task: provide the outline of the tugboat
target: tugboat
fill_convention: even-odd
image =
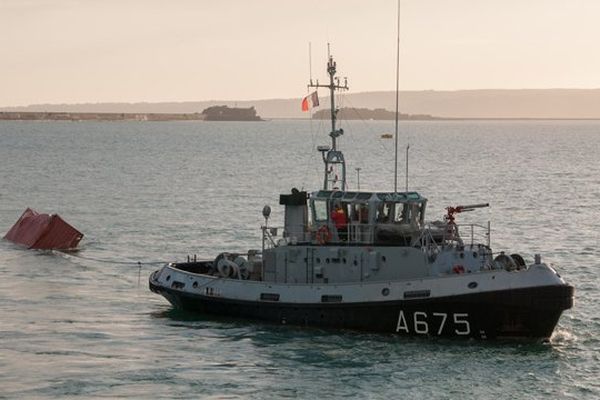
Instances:
[[[226,316],[292,325],[367,331],[416,336],[497,339],[548,340],[563,311],[572,308],[574,289],[536,254],[533,263],[527,264],[521,255],[492,251],[490,244],[490,225],[461,225],[456,222],[457,214],[489,206],[485,204],[448,207],[443,221],[425,222],[427,199],[414,191],[375,192],[346,190],[346,166],[344,157],[335,140],[345,132],[336,126],[335,90],[348,90],[347,80],[342,85],[336,75],[336,63],[330,55],[327,66],[330,84],[309,83],[311,87],[329,88],[331,105],[331,146],[318,146],[324,165],[323,189],[309,193],[295,189],[280,196],[279,202],[284,208],[284,225],[283,230],[269,226],[270,206],[263,207],[262,248],[237,253],[223,252],[211,260],[178,262],[169,263],[149,276],[150,291],[163,295],[174,307],[210,315]]]

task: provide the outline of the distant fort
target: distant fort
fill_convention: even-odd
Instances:
[[[363,108],[343,108],[338,111],[337,118],[344,120],[395,120],[395,112],[380,108],[373,109]],[[399,113],[399,119],[404,120],[435,120],[442,119],[426,114],[405,114]],[[313,114],[313,119],[330,119],[330,109],[326,109],[318,111]]]
[[[214,106],[206,108],[202,113],[105,113],[81,112],[0,112],[0,120],[17,120],[40,121],[264,121],[258,116],[254,107],[244,108],[232,108],[225,106]]]
[[[258,116],[254,107],[244,108],[231,108],[227,106],[212,106],[203,110],[202,115],[204,116],[204,120],[209,121],[263,121],[263,119]]]

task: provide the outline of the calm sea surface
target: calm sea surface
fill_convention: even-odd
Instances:
[[[537,252],[577,289],[574,308],[565,313],[550,344],[465,342],[399,338],[393,336],[276,326],[237,320],[213,319],[174,311],[165,299],[148,291],[147,278],[157,266],[151,262],[185,259],[189,253],[210,259],[221,251],[260,248],[261,207],[271,204],[274,225],[282,222],[277,196],[295,187],[313,190],[320,186],[322,164],[315,145],[329,143],[325,123],[304,121],[272,121],[260,123],[124,123],[0,122],[0,234],[4,234],[28,206],[45,212],[58,213],[87,235],[78,253],[70,255],[26,250],[0,240],[0,398],[266,398],[479,399],[600,398],[600,223],[600,122],[535,121],[519,122],[403,122],[401,148],[410,140],[410,188],[429,198],[428,219],[440,219],[446,206],[490,201],[491,208],[461,215],[461,221],[492,222],[493,249],[520,252],[530,261]],[[356,167],[360,167],[361,189],[393,190],[393,140],[380,139],[381,134],[394,131],[392,122],[344,122],[345,133],[340,142],[349,163],[349,186],[356,189]],[[399,160],[404,171],[404,149]]]

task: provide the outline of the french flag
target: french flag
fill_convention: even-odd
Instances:
[[[319,102],[317,90],[302,99],[302,104],[301,104],[303,113],[304,112],[309,111],[310,108],[313,108],[319,106]]]

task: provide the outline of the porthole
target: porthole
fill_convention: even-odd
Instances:
[[[461,259],[465,258],[464,257],[464,253],[461,252],[459,256],[460,256]]]
[[[357,260],[354,260],[353,263],[356,267],[358,264]]]
[[[386,256],[382,256],[382,261],[385,262],[386,262]]]
[[[193,288],[197,288],[198,286],[198,282],[196,281],[195,280],[192,286]]]
[[[478,253],[477,252],[473,252],[473,258],[477,258],[478,257]]]
[[[165,280],[168,281],[170,280],[170,275],[168,275]]]
[[[342,260],[345,265],[347,263],[347,259],[345,258],[342,259]]]
[[[383,288],[381,292],[383,296],[388,296],[390,292],[390,289],[388,288]]]
[[[478,283],[474,281],[472,282],[471,282],[468,284],[468,288],[473,289],[477,287],[478,285]]]

